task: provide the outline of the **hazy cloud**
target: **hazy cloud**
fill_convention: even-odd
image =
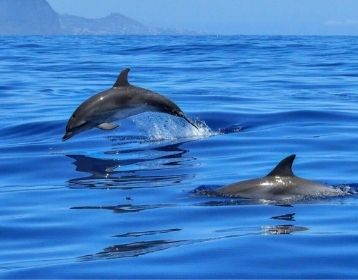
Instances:
[[[343,20],[329,20],[325,22],[325,25],[330,26],[357,26],[358,28],[358,19],[347,19]]]

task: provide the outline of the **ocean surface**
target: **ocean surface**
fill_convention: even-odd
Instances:
[[[214,188],[246,179],[264,176],[283,158],[293,153],[297,155],[293,168],[297,175],[334,186],[358,190],[358,37],[232,36],[147,37],[141,36],[36,37],[0,37],[0,248],[0,278],[358,278],[358,196],[353,194],[335,198],[319,198],[283,204],[256,202],[205,195],[195,189]],[[96,129],[80,134],[65,142],[61,141],[68,118],[81,102],[96,93],[112,86],[121,70],[130,66],[129,79],[131,83],[163,94],[178,104],[201,128],[196,130],[178,118],[160,114],[147,113],[121,121],[118,129],[110,131]]]

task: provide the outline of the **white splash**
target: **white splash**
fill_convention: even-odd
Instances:
[[[204,138],[212,136],[217,134],[210,129],[205,123],[201,121],[193,121],[198,128],[196,128],[187,122],[183,119],[165,114],[155,113],[142,113],[144,114],[137,115],[130,118],[138,128],[146,134],[150,140],[173,140],[181,138]]]

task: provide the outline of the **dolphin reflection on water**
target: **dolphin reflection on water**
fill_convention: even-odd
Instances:
[[[70,187],[109,188],[151,187],[156,186],[177,183],[191,176],[186,172],[180,172],[180,169],[174,169],[179,172],[169,171],[171,166],[191,166],[195,158],[186,156],[187,150],[181,146],[189,141],[184,142],[170,143],[162,145],[146,148],[131,149],[123,148],[119,150],[105,152],[104,157],[92,157],[87,155],[73,154],[65,155],[71,159],[76,171],[83,173],[87,173],[87,175],[73,178],[68,181]],[[138,167],[143,165],[152,166],[161,166],[162,172],[155,168],[144,168]],[[117,153],[122,153],[121,159],[118,158]],[[132,138],[128,141],[137,141]]]
[[[128,82],[128,73],[131,69],[127,68],[122,71],[119,76],[113,87],[97,94],[84,101],[74,112],[68,121],[65,133],[63,137],[63,141],[67,140],[77,134],[91,129],[95,127],[105,130],[112,130],[119,126],[113,122],[145,112],[158,112],[168,114],[182,118],[196,128],[198,128],[193,121],[186,117],[183,111],[173,102],[167,98],[155,92],[132,85]]]

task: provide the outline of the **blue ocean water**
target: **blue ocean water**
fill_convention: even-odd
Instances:
[[[147,37],[143,36],[34,37],[0,37],[0,175],[0,245],[0,278],[290,278],[358,278],[358,201],[355,195],[281,205],[252,203],[198,194],[192,191],[202,186],[220,186],[241,180],[266,175],[281,158],[293,153],[298,154],[293,168],[297,175],[329,184],[356,188],[358,181],[358,54],[358,37],[232,36]],[[132,68],[129,77],[131,83],[161,93],[174,101],[193,119],[203,124],[199,133],[176,118],[155,114],[146,114],[120,122],[120,129],[108,132],[94,129],[65,142],[61,141],[67,120],[75,108],[89,96],[112,86],[119,72],[126,67]]]

